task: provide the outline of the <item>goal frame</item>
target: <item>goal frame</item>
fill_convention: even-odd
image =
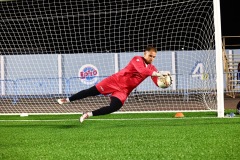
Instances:
[[[216,83],[214,89],[214,93],[217,101],[214,102],[214,111],[217,111],[217,117],[224,117],[224,89],[223,68],[223,61],[222,57],[223,57],[221,28],[220,2],[219,0],[212,0],[206,2],[213,2],[213,6],[211,6],[212,11],[211,14],[213,13],[213,18],[211,17],[211,27],[210,31],[214,31],[214,35],[213,33],[209,34],[212,37],[206,39],[210,40],[213,36],[214,40],[215,49],[210,51],[216,52],[215,53],[214,57],[215,55],[216,64],[216,68],[214,72],[216,71]],[[59,53],[50,52],[53,53],[57,56],[57,62],[58,66],[55,68],[58,68],[57,72],[57,77],[53,78],[57,80],[56,81],[58,86],[56,94],[60,94],[58,96],[66,95],[68,94],[69,96],[69,92],[65,93],[63,88],[62,86],[67,84],[64,84],[64,73],[63,75],[64,70],[62,69],[63,53],[57,52]],[[5,55],[1,55],[0,57],[1,77],[0,82],[1,80],[1,93],[2,99],[8,99],[5,97],[10,97],[13,95],[7,95],[5,91],[7,90],[6,84],[5,84],[8,80],[9,79],[5,79],[5,74],[8,72],[5,72]],[[115,68],[113,69],[115,73],[121,68],[119,63],[118,61],[119,55],[115,53],[113,62]],[[144,111],[138,110],[140,111],[126,111],[122,112],[120,111],[115,113],[141,113],[146,112],[150,113],[155,112],[159,112],[157,111]],[[12,96],[16,99],[12,100],[18,102],[18,98],[22,96],[21,94],[17,94]],[[58,114],[78,114],[80,113],[71,112],[67,112],[66,110],[66,113],[55,113]],[[175,65],[174,62],[175,61],[174,56],[174,50],[172,53],[172,64]],[[174,69],[172,70],[173,78],[174,79],[175,79],[176,73]],[[28,113],[31,114],[56,114],[54,113]],[[176,110],[170,110],[172,111],[165,110],[167,111],[158,111],[161,112],[176,112]],[[173,83],[172,88],[176,90],[176,83]],[[45,97],[41,95],[41,92],[39,96],[38,94],[37,96],[45,98]],[[27,93],[26,96],[23,93],[23,97],[28,97]],[[172,42],[171,40],[167,39],[167,42]],[[32,50],[31,49],[31,48],[27,48],[26,50]],[[203,41],[202,39],[201,44],[204,43],[204,39]],[[178,2],[174,5],[178,6]],[[24,48],[20,48],[21,51],[21,49],[25,50],[26,49]],[[108,49],[105,53],[109,53]],[[193,112],[198,110],[195,110],[193,107]],[[17,22],[17,19],[12,20]],[[187,13],[193,13],[191,12],[184,12]],[[142,34],[138,33],[136,34],[140,35]],[[172,46],[170,45],[172,44],[168,45],[166,46]],[[15,50],[11,48],[10,50]],[[33,91],[29,93],[31,93],[35,92]],[[30,99],[32,95],[30,94]],[[207,48],[202,47],[204,48],[203,50]],[[190,111],[185,111],[188,112],[192,112]],[[16,52],[18,51],[14,51],[12,52]],[[12,82],[10,83],[14,83],[16,82]],[[50,98],[52,98],[51,96],[50,94]],[[211,109],[208,111],[212,111]],[[185,112],[184,110],[181,112]],[[7,115],[11,115],[11,112],[10,114]],[[38,49],[35,50],[38,51]],[[39,85],[41,85],[40,82]],[[170,31],[170,26],[169,29]],[[7,65],[7,60],[6,63]],[[34,76],[33,79],[35,78]]]
[[[213,0],[214,16],[215,37],[215,41],[216,51],[215,49],[216,55],[216,62],[217,84],[217,113],[218,117],[224,117],[224,94],[223,69],[223,54],[222,47],[221,23],[220,8],[220,4],[219,0]]]

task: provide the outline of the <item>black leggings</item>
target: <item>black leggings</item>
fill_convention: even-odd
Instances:
[[[118,110],[123,106],[122,102],[116,97],[111,97],[111,101],[109,106],[106,106],[93,111],[92,112],[93,116],[97,116],[102,115],[109,114]],[[96,86],[94,86],[88,89],[84,90],[83,90],[75,94],[70,97],[69,98],[70,101],[73,101],[85,98],[91,96],[95,96],[100,94],[101,93],[97,90]]]
[[[92,87],[88,89],[84,90],[83,90],[75,94],[70,97],[69,96],[69,101],[73,101],[85,98],[91,96],[95,96],[100,94],[100,93],[95,86]]]
[[[111,97],[111,101],[109,106],[106,106],[93,111],[92,112],[93,116],[95,116],[109,114],[118,110],[123,106],[122,102],[116,97]]]

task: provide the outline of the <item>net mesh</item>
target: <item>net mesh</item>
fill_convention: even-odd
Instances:
[[[173,76],[173,85],[167,89],[160,89],[153,84],[150,79],[146,80],[132,92],[120,111],[126,112],[157,111],[169,111],[216,110],[216,76],[213,13],[213,4],[211,0],[190,0],[182,2],[175,0],[161,1],[153,0],[149,1],[135,0],[86,0],[80,1],[72,0],[68,1],[53,0],[49,1],[12,1],[0,2],[1,13],[0,18],[0,37],[1,64],[0,109],[0,114],[19,113],[78,113],[92,110],[109,104],[109,97],[100,95],[95,97],[91,97],[65,105],[61,106],[56,103],[56,99],[69,96],[81,90],[86,89],[97,83],[106,77],[125,67],[134,55],[142,55],[147,45],[154,45],[159,51],[153,64],[160,70],[170,70]]]

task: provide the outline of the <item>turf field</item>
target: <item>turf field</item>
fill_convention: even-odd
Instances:
[[[88,119],[81,124],[78,121],[79,115],[66,115],[42,116],[31,115],[27,117],[13,116],[0,116],[0,159],[5,160],[12,159],[17,160],[52,159],[65,160],[80,159],[109,160],[141,160],[179,159],[186,160],[228,160],[239,159],[240,138],[240,117],[228,118],[216,118],[216,113],[208,112],[203,113],[184,113],[185,118],[173,118],[174,113],[128,114],[114,114],[96,117]]]

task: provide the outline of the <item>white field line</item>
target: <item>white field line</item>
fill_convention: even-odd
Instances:
[[[134,121],[151,120],[184,120],[201,119],[223,119],[223,118],[213,117],[185,117],[183,118],[126,118],[116,119],[118,118],[110,119],[88,119],[86,120],[93,121]],[[54,119],[52,120],[0,120],[0,122],[54,122],[71,121],[79,121],[79,119]],[[223,117],[225,118],[236,119],[236,118],[240,118],[240,117]]]

